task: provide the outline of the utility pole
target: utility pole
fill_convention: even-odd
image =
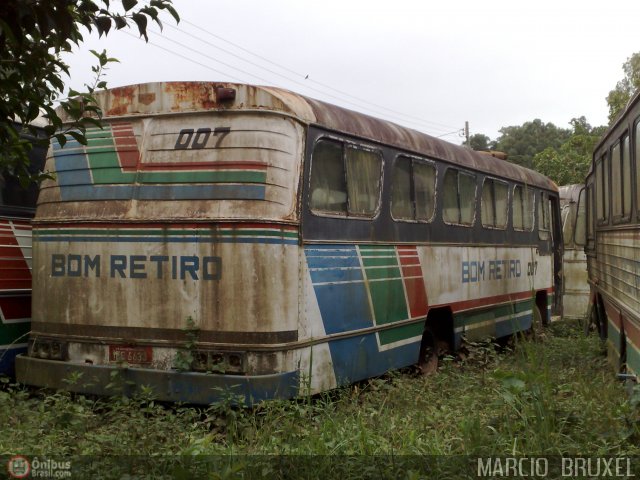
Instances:
[[[471,149],[470,142],[469,127],[469,123],[470,122],[466,121],[465,122],[464,132],[466,141],[466,146]]]

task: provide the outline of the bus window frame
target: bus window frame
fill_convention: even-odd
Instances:
[[[612,188],[609,195],[611,207],[611,220],[614,225],[626,223],[630,220],[631,216],[632,206],[630,202],[628,206],[625,205],[625,182],[630,181],[631,167],[630,158],[627,159],[629,171],[625,176],[625,158],[630,156],[630,139],[629,132],[625,130],[616,141],[611,144],[609,154],[610,161],[609,164],[611,181],[611,185],[619,185],[619,187],[615,192]],[[617,179],[614,179],[615,167],[619,170]],[[613,161],[617,159],[613,152],[618,148],[617,162]],[[627,150],[625,156],[625,139],[627,143]],[[616,211],[616,204],[618,204],[620,211]],[[629,189],[631,189],[631,184],[629,183]]]
[[[459,226],[467,228],[472,228],[475,226],[477,218],[478,196],[478,174],[455,166],[447,166],[444,171],[443,176],[443,186],[449,171],[452,170],[456,171],[456,184],[457,188],[456,192],[457,200],[458,222],[453,222],[446,220],[445,215],[444,194],[442,195],[441,204],[441,219],[444,224],[452,226]],[[462,223],[462,211],[460,195],[460,174],[467,176],[474,179],[474,204],[472,210],[474,214],[470,223]]]
[[[580,189],[575,209],[575,215],[573,229],[573,244],[580,247],[586,247],[588,240],[588,224],[589,220],[588,215],[588,190],[586,185]],[[584,234],[578,237],[578,224],[581,220],[584,224]],[[581,216],[581,208],[583,213]]]
[[[630,146],[631,156],[631,169],[635,172],[634,177],[632,180],[632,211],[635,203],[636,215],[636,219],[640,221],[640,144],[640,117],[638,117],[634,120],[633,127],[633,138]],[[635,187],[635,197],[633,193]]]
[[[385,158],[382,150],[376,147],[344,138],[331,135],[320,135],[313,143],[309,160],[309,193],[306,201],[308,210],[312,215],[320,217],[368,221],[375,220],[380,214],[382,210],[382,200],[384,185]],[[328,141],[341,144],[342,150],[342,162],[344,179],[346,191],[346,211],[342,213],[336,211],[320,210],[312,208],[311,204],[313,173],[314,155],[317,145],[323,141]],[[371,215],[365,214],[349,213],[349,190],[347,174],[347,152],[348,148],[375,153],[380,159],[380,170],[379,174],[377,203],[375,211]]]
[[[422,224],[429,224],[433,222],[436,216],[438,201],[438,172],[437,163],[433,160],[406,154],[400,153],[394,157],[391,167],[391,182],[389,202],[389,210],[391,219],[395,222]],[[432,167],[434,171],[434,185],[433,210],[430,219],[417,219],[417,209],[415,192],[414,171],[414,164],[417,162]],[[410,163],[410,200],[412,207],[413,218],[396,218],[393,214],[393,194],[394,196],[393,182],[395,178],[396,166],[401,159],[404,161],[408,160]]]
[[[536,222],[535,211],[535,204],[536,198],[534,189],[526,184],[515,183],[511,189],[511,212],[510,221],[514,232],[525,232],[530,233],[534,231]],[[523,196],[522,197],[523,201],[521,215],[522,213],[522,218],[523,228],[516,227],[513,216],[515,211],[514,204],[515,206],[515,192],[516,188],[521,188]],[[524,223],[525,215],[524,194],[529,194],[530,192],[533,206],[530,210],[530,228],[524,228]]]
[[[535,199],[536,197],[536,225],[538,233],[538,239],[545,242],[552,240],[552,228],[553,228],[551,215],[552,211],[550,203],[551,201],[550,197],[548,193],[540,190],[536,192]],[[540,224],[542,219],[543,226]]]
[[[491,176],[485,176],[482,182],[479,198],[480,204],[480,223],[483,228],[491,230],[498,230],[502,231],[507,230],[509,223],[512,202],[511,191],[508,181]],[[506,186],[506,220],[503,226],[501,225],[497,225],[497,208],[495,184],[498,183]],[[488,181],[492,183],[492,207],[493,211],[494,225],[489,224],[485,224],[482,217],[484,192],[484,188],[487,182]]]
[[[596,208],[596,215],[597,225],[600,226],[608,225],[610,220],[610,207],[611,207],[609,186],[610,172],[610,166],[611,162],[609,149],[600,156],[596,163],[596,174],[595,183],[599,184],[595,192],[599,193],[598,198],[596,198],[596,207],[601,206],[602,212],[602,216],[599,216],[598,208]],[[602,170],[600,174],[598,174],[598,170]]]

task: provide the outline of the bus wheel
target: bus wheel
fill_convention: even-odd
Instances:
[[[423,334],[420,350],[420,355],[418,365],[421,375],[430,375],[436,372],[438,367],[438,343],[434,334],[431,328],[427,327]]]

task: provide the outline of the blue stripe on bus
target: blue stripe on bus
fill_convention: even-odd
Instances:
[[[360,268],[360,263],[358,257],[307,257],[307,264],[310,269],[323,268],[328,269],[335,269],[349,267],[355,267]]]
[[[22,346],[15,348],[0,349],[0,374],[3,374],[13,376],[14,374],[15,362],[15,358],[18,354],[27,353],[27,347]]]
[[[343,268],[338,269],[316,270],[310,270],[311,278],[313,283],[341,282],[364,281],[362,270],[358,267],[357,269],[351,268],[347,269]]]
[[[347,384],[356,381],[380,375],[389,370],[398,368],[417,363],[419,356],[420,340],[409,344],[383,351],[379,351],[375,333],[330,341],[329,345],[334,371],[338,385]]]
[[[305,245],[305,255],[308,257],[357,257],[358,255],[354,245],[332,245],[324,246],[316,245],[312,247]]]
[[[315,285],[314,287],[326,333],[330,334],[350,331],[373,326],[373,320],[369,304],[367,292],[364,282],[358,282],[335,285]]]
[[[75,185],[60,183],[60,189],[62,201],[127,200],[131,199],[150,200],[265,200],[266,185],[134,185],[107,185],[103,186],[85,185],[78,185],[79,179],[74,179]],[[64,174],[58,176],[61,183],[61,178]]]

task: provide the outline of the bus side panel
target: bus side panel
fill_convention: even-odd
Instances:
[[[532,310],[537,292],[546,292],[547,298],[546,311],[540,312],[549,318],[554,295],[552,279],[553,259],[552,255],[538,255],[535,248],[499,247],[423,247],[421,251],[423,265],[438,265],[437,275],[428,275],[429,267],[425,267],[425,282],[429,293],[430,307],[450,307],[454,316],[454,345],[458,348],[463,336],[470,341],[491,337],[497,338],[530,328],[532,323]],[[448,264],[448,268],[441,267]]]
[[[626,365],[628,373],[634,374],[636,376],[640,374],[640,324],[627,317],[623,317],[626,345]]]
[[[26,336],[30,330],[31,310],[31,227],[28,220],[12,218],[0,218],[0,373],[13,375],[15,356],[26,351],[27,343]]]
[[[454,316],[456,348],[464,335],[470,339],[503,336],[530,328],[537,290],[547,294],[547,311],[541,313],[548,316],[553,302],[552,255],[540,256],[531,248],[477,247],[447,247],[335,244],[308,244],[303,246],[311,289],[306,290],[306,317],[312,337],[328,335],[328,352],[323,349],[317,362],[315,352],[313,370],[320,380],[334,384],[326,365],[331,364],[336,384],[343,384],[378,375],[392,369],[417,363],[426,319],[430,307],[450,307]]]
[[[378,375],[392,369],[412,364],[417,362],[426,311],[426,296],[416,247],[398,247],[386,245],[318,244],[307,244],[304,248],[308,270],[324,331],[331,337],[328,342],[336,384],[343,384]]]
[[[563,258],[564,289],[563,300],[563,317],[567,318],[584,319],[587,313],[589,300],[589,289],[586,262],[586,255],[582,249],[575,249],[565,248]]]
[[[608,345],[609,359],[616,370],[622,369],[624,361],[630,370],[637,373],[639,369],[638,349],[640,348],[640,340],[638,334],[637,320],[629,313],[640,311],[640,300],[637,295],[637,288],[639,277],[638,270],[640,251],[638,247],[640,240],[640,233],[632,231],[625,230],[621,231],[607,231],[599,233],[596,253],[597,258],[591,271],[592,281],[596,282],[598,290],[603,300],[608,322]]]

